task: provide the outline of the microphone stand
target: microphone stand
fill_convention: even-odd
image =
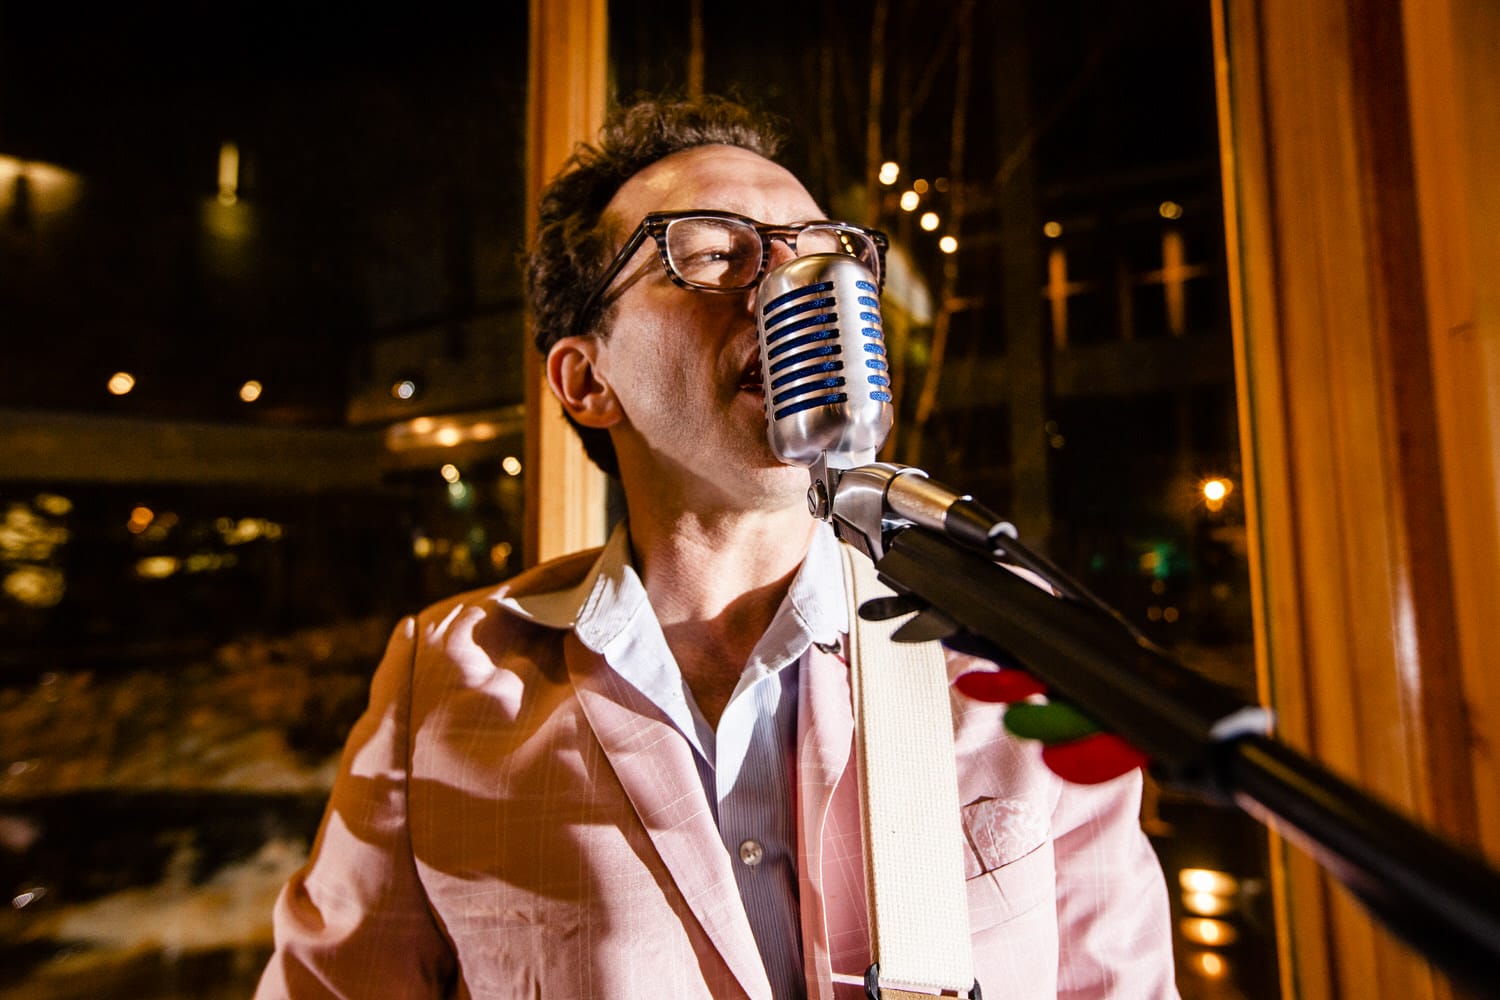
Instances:
[[[1014,662],[1100,724],[1150,757],[1152,773],[1165,785],[1218,803],[1231,803],[1287,836],[1354,893],[1373,914],[1429,960],[1481,995],[1500,997],[1500,872],[1361,792],[1268,735],[1270,713],[1188,669],[1146,640],[1114,612],[1014,538],[1015,531],[979,505],[928,480],[921,470],[879,463],[838,471],[821,459],[814,466],[808,505],[815,516],[832,522],[838,535],[870,556],[879,574],[901,597],[864,604],[861,617],[878,618],[919,610],[893,637],[912,641],[940,637],[951,647],[1004,664]],[[1028,582],[1017,569],[1045,580],[1055,593]]]

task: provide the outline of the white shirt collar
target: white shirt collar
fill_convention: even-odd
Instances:
[[[510,613],[547,627],[574,630],[581,642],[661,709],[707,761],[715,761],[713,736],[697,713],[647,597],[644,585],[632,564],[627,526],[621,521],[581,582],[568,589],[519,596],[503,594],[497,602]],[[839,542],[826,524],[815,531],[807,554],[769,626],[751,652],[729,701],[731,706],[760,679],[798,661],[812,643],[832,644],[848,627]]]
[[[647,598],[643,584],[633,567],[626,521],[619,522],[591,568],[577,584],[567,589],[524,595],[503,594],[497,603],[514,615],[548,628],[575,629],[586,646],[598,653],[624,630]],[[815,532],[807,555],[769,627],[753,651],[748,666],[783,662],[789,642],[795,645],[794,633],[804,633],[817,642],[829,642],[848,629],[847,610],[843,589],[838,542],[829,526],[823,525]]]

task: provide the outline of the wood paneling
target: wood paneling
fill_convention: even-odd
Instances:
[[[571,154],[579,141],[592,140],[603,120],[606,96],[607,32],[605,0],[531,0],[528,101],[528,241],[535,227],[535,207],[540,191]],[[526,475],[527,513],[524,560],[529,565],[603,542],[605,530],[605,477],[588,459],[547,386],[540,354],[528,347],[526,389],[528,420]]]

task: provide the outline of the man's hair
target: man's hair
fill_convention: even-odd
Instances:
[[[773,118],[718,96],[686,100],[649,99],[611,110],[595,145],[581,144],[540,196],[538,229],[526,262],[526,285],[536,347],[545,355],[557,341],[573,333],[579,309],[608,264],[612,247],[611,235],[600,218],[608,204],[624,183],[644,168],[674,153],[704,145],[732,145],[774,160],[782,145],[782,133]],[[590,458],[610,476],[619,477],[617,457],[607,431],[582,427],[570,418]],[[608,335],[611,308],[600,308],[586,332],[603,338]]]

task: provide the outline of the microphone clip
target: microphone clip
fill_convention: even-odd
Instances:
[[[892,484],[903,479],[900,495],[921,498],[928,474],[918,468],[876,461],[844,469],[829,465],[829,452],[823,452],[810,468],[811,481],[807,494],[809,512],[815,518],[830,522],[839,538],[865,554],[873,562],[878,562],[885,554],[888,542],[894,533],[913,524],[934,521],[940,526],[943,508],[935,495],[932,504],[900,504],[911,509],[895,510],[892,504]]]

